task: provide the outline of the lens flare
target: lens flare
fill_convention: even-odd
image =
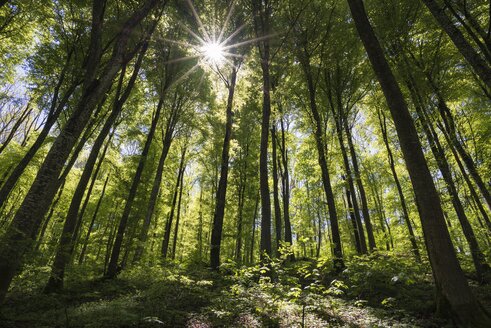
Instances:
[[[218,43],[214,42],[208,42],[204,44],[203,44],[200,50],[205,59],[209,62],[213,64],[219,65],[223,63],[225,59],[223,47]]]

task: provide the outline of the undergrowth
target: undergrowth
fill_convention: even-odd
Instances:
[[[30,279],[31,283],[27,285],[19,281],[1,310],[1,327],[8,327],[351,327],[441,327],[449,324],[432,316],[434,305],[430,270],[426,263],[414,264],[412,259],[380,253],[376,253],[368,256],[354,257],[346,262],[346,269],[335,275],[330,261],[305,259],[289,262],[287,253],[279,259],[267,261],[260,265],[245,267],[232,262],[223,263],[219,273],[209,270],[202,264],[192,263],[184,264],[168,263],[162,266],[140,266],[124,270],[115,280],[83,279],[81,274],[70,280],[62,294],[41,294],[41,279]],[[488,302],[491,298],[491,290],[479,287],[480,298]],[[32,281],[37,281],[39,286],[33,285]]]

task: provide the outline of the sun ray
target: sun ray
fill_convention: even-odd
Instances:
[[[174,59],[169,60],[164,62],[164,64],[168,64],[181,62],[198,58],[201,56],[199,55],[193,55],[191,56],[187,56]]]
[[[225,46],[229,41],[239,33],[240,33],[240,31],[244,29],[247,25],[248,24],[244,23],[238,28],[230,35],[224,40],[221,43],[221,45]]]
[[[243,58],[246,56],[242,55],[233,53],[224,51],[222,51],[222,52],[224,56],[228,56],[238,58]]]
[[[207,42],[211,42],[212,41],[209,34],[208,33],[198,14],[194,6],[191,1],[192,0],[187,0],[187,2],[197,22],[199,27],[203,34]]]
[[[277,33],[276,33],[265,36],[259,37],[241,42],[233,44],[226,46],[223,47],[223,50],[226,50],[239,47],[245,45],[268,39],[273,37],[277,35]]]
[[[196,39],[199,40],[197,41],[203,44],[207,42],[206,41],[184,24],[180,22],[179,25],[181,26]]]
[[[186,47],[194,47],[193,45],[187,42],[183,41],[174,40],[165,38],[161,38],[165,41],[171,43],[180,45]]]
[[[232,0],[232,2],[229,10],[223,25],[220,31],[220,33],[217,40],[215,41],[222,43],[221,41],[223,37],[225,30],[232,15],[234,7],[235,7],[235,2],[236,1]]]
[[[177,84],[186,78],[200,66],[198,62],[197,64],[196,64],[183,74],[183,75],[173,82],[172,83],[170,87],[169,85],[169,88]]]

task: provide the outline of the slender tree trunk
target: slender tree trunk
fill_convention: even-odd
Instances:
[[[83,197],[88,184],[90,180],[100,151],[106,138],[123,108],[124,103],[128,97],[135,83],[142,60],[146,50],[146,46],[144,46],[139,56],[132,76],[125,90],[122,93],[122,86],[127,66],[123,66],[121,72],[114,102],[111,112],[94,143],[86,163],[81,177],[71,201],[64,225],[58,249],[54,260],[50,277],[45,288],[45,292],[52,292],[57,291],[63,288],[64,275],[67,264],[69,263],[73,253],[74,243],[77,238],[80,227],[82,223],[83,214],[87,205],[99,171],[110,142],[110,140],[107,142],[95,171],[91,184],[87,193],[82,211],[79,212]]]
[[[117,204],[115,210],[111,213],[103,230],[102,233],[98,239],[96,243],[96,245],[100,245],[99,246],[97,250],[96,256],[94,261],[97,263],[99,259],[101,253],[104,246],[104,237],[108,236],[109,239],[109,237],[107,233],[109,229],[109,234],[113,233],[112,232],[112,228],[115,216],[119,208],[119,204]]]
[[[430,147],[446,185],[454,208],[466,239],[470,249],[478,280],[482,282],[485,278],[484,276],[489,267],[486,262],[484,255],[481,250],[478,243],[473,229],[467,217],[452,176],[451,170],[446,158],[443,148],[436,133],[423,108],[424,103],[411,75],[408,70],[408,79],[407,84],[412,96],[415,108],[420,118],[423,129],[429,143]]]
[[[301,56],[303,63],[302,64],[309,92],[309,103],[314,125],[314,134],[318,157],[318,162],[321,170],[323,186],[327,201],[332,234],[334,255],[334,266],[338,272],[344,268],[341,240],[338,220],[333,192],[332,190],[330,176],[326,158],[326,143],[323,137],[324,133],[322,127],[322,121],[317,107],[316,96],[316,92],[310,66],[310,59],[305,50]]]
[[[242,155],[243,165],[242,169],[240,173],[238,191],[238,203],[237,226],[236,243],[235,252],[235,256],[236,262],[240,264],[242,261],[242,251],[243,219],[243,215],[245,200],[245,195],[247,179],[247,171],[248,163],[247,159],[249,151],[249,143],[247,143],[243,154]]]
[[[349,188],[346,184],[345,189],[347,206],[346,209],[353,227],[354,239],[355,243],[355,247],[358,254],[362,254],[367,253],[363,251],[363,249],[362,244],[360,236],[360,228],[357,221],[356,216],[354,212],[354,208],[352,203],[352,199],[351,192]],[[343,175],[343,180],[347,180],[346,179]]]
[[[283,119],[283,117],[280,118],[281,132],[281,145],[280,149],[281,153],[281,161],[280,170],[282,166],[282,192],[283,210],[283,214],[285,226],[285,242],[291,246],[293,245],[292,232],[290,217],[289,205],[290,201],[290,182],[288,164],[288,151],[286,147],[286,142],[285,129]]]
[[[364,186],[361,178],[361,174],[359,169],[358,160],[354,146],[352,138],[351,131],[347,123],[347,118],[343,118],[345,132],[347,137],[348,145],[352,161],[354,177],[359,191],[362,204],[362,208],[363,220],[365,224],[367,232],[369,248],[371,252],[376,249],[376,244],[372,225],[369,214],[368,203]]]
[[[0,147],[0,154],[3,152],[10,142],[14,137],[17,132],[18,129],[27,117],[29,116],[33,109],[30,105],[30,103],[26,104],[26,108],[22,111],[20,116],[16,121],[9,133]]]
[[[281,246],[282,236],[282,224],[280,203],[279,199],[278,186],[278,170],[277,165],[278,161],[277,152],[276,127],[274,123],[271,128],[272,150],[272,156],[273,168],[272,172],[273,178],[273,191],[274,209],[275,221],[276,243],[276,250],[279,256],[279,251]]]
[[[105,180],[101,194],[97,203],[91,220],[85,237],[80,255],[78,261],[79,266],[83,263],[85,256],[86,251],[88,244],[89,239],[94,226],[95,222],[96,219],[105,194],[107,184],[109,180],[109,174],[108,174]]]
[[[168,119],[163,141],[162,151],[159,160],[149,200],[145,217],[139,236],[139,240],[133,260],[134,263],[138,263],[143,254],[145,245],[147,239],[152,217],[153,217],[160,189],[165,162],[167,155],[172,143],[175,126],[177,122],[178,114],[177,112],[180,106],[176,102],[172,107],[170,115]]]
[[[415,126],[399,86],[389,66],[382,49],[368,19],[362,0],[347,0],[358,32],[366,50],[370,61],[384,93],[392,115],[416,196],[429,257],[433,272],[437,293],[437,312],[448,311],[458,324],[477,327],[487,327],[491,325],[491,320],[473,295],[458,262],[448,231],[445,224],[445,220],[439,197],[425,159]]]
[[[138,163],[126,201],[122,216],[120,220],[114,244],[112,250],[111,257],[106,275],[107,278],[114,278],[118,272],[118,263],[124,236],[128,223],[129,218],[133,203],[135,199],[140,182],[143,171],[155,132],[161,113],[163,105],[163,96],[161,96],[155,112],[147,138]]]
[[[230,143],[232,135],[233,113],[233,103],[237,74],[237,70],[233,66],[228,84],[228,95],[226,111],[226,115],[225,134],[223,144],[220,169],[220,176],[215,201],[216,201],[212,227],[210,249],[210,265],[212,269],[217,270],[220,265],[220,249],[222,237],[223,224],[226,200],[227,183],[229,167],[229,159]]]
[[[203,250],[203,214],[202,210],[203,200],[203,194],[202,181],[200,181],[200,195],[199,202],[198,223],[198,230],[197,234],[198,250],[198,255],[201,262]]]
[[[336,114],[333,107],[331,106],[332,111],[335,118],[336,124],[336,129],[341,152],[346,173],[347,188],[349,189],[348,193],[350,196],[348,200],[351,212],[354,216],[356,224],[356,229],[355,233],[359,234],[358,235],[361,249],[361,254],[367,254],[367,248],[364,230],[360,215],[360,211],[356,194],[356,190],[354,186],[353,180],[353,176],[346,149],[344,144],[342,128],[341,127],[340,117],[336,117]]]
[[[480,55],[465,38],[461,31],[457,28],[446,14],[443,8],[434,0],[423,0],[423,2],[437,21],[441,27],[447,34],[460,52],[476,73],[489,88],[491,88],[491,68]]]
[[[184,173],[184,167],[186,148],[184,148],[182,152],[175,186],[173,196],[171,208],[170,212],[169,217],[166,223],[165,228],[161,251],[162,259],[164,260],[167,258],[169,242],[170,242],[170,237],[172,226],[175,210],[179,192],[179,188],[181,180],[181,177]]]
[[[270,73],[270,46],[268,38],[264,38],[262,41],[258,42],[258,47],[260,55],[263,81],[263,93],[262,116],[261,129],[259,170],[260,176],[261,212],[261,228],[260,251],[261,260],[265,255],[272,257],[271,228],[271,204],[268,177],[268,149],[269,129],[271,110],[271,101],[270,92],[271,88]],[[253,0],[252,5],[255,29],[257,37],[264,37],[269,35],[270,31],[270,22],[272,7],[270,0]]]
[[[396,186],[401,207],[403,218],[406,224],[408,231],[412,247],[413,254],[418,261],[422,259],[418,247],[414,231],[409,215],[407,204],[397,172],[395,168],[395,163],[391,148],[390,147],[386,123],[386,118],[383,112],[379,110],[377,114],[378,116],[382,134],[382,137],[387,151],[390,169]]]
[[[250,264],[253,264],[254,262],[254,250],[255,242],[256,222],[258,213],[258,209],[260,197],[259,198],[260,194],[259,193],[256,197],[255,207],[254,212],[252,223],[252,234],[251,239],[250,258]]]
[[[35,250],[39,250],[44,238],[48,225],[52,218],[57,205],[61,198],[64,189],[65,181],[63,181],[56,197],[52,204],[48,214],[45,219],[41,228],[41,230],[37,239]]]
[[[176,251],[178,235],[180,222],[181,213],[182,195],[183,191],[184,173],[185,168],[184,166],[180,179],[179,194],[177,207],[177,211],[176,220],[173,239],[172,255],[172,259],[174,260],[176,256]]]
[[[106,275],[108,266],[110,259],[111,252],[114,241],[117,228],[117,223],[115,217],[113,217],[112,225],[109,236],[108,237],[106,248],[104,263],[104,267],[103,274]]]
[[[321,249],[322,237],[322,219],[319,208],[318,210],[317,208],[318,229],[317,230],[317,243],[316,254],[316,258],[319,258]]]
[[[439,94],[438,104],[438,108],[440,112],[444,125],[445,131],[449,137],[449,139],[464,163],[466,167],[474,181],[481,193],[487,204],[489,209],[491,210],[491,195],[480,175],[472,158],[462,144],[458,138],[454,120],[450,110],[447,105],[443,98]]]

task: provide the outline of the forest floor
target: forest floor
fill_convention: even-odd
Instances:
[[[287,263],[273,262],[267,267],[258,266],[238,269],[226,264],[220,274],[211,271],[203,265],[177,265],[139,267],[124,271],[116,280],[84,279],[84,272],[72,273],[64,293],[47,295],[40,292],[40,286],[32,278],[26,277],[17,283],[0,312],[0,327],[191,327],[195,328],[220,327],[452,327],[450,322],[434,317],[433,290],[431,276],[424,265],[414,266],[384,255],[377,255],[369,257],[359,257],[349,262],[345,271],[337,276],[326,274],[326,263],[309,260],[304,260]],[[491,289],[487,286],[473,286],[482,303],[491,305]]]

